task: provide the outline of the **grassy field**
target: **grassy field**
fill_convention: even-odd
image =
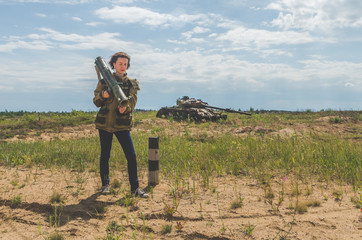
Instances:
[[[161,126],[149,126],[149,131],[137,131],[133,133],[134,144],[142,167],[146,167],[148,156],[147,142],[149,136],[156,136],[160,137],[162,171],[170,178],[180,179],[194,175],[201,175],[207,185],[210,176],[229,174],[238,175],[241,171],[254,177],[262,179],[277,172],[283,175],[292,173],[303,179],[309,179],[311,175],[317,176],[324,181],[334,180],[343,183],[348,183],[359,189],[362,150],[360,141],[361,130],[353,124],[361,121],[361,112],[321,112],[315,113],[307,112],[305,113],[256,114],[252,117],[233,115],[227,120],[216,123],[204,123],[196,124],[191,122],[179,123],[169,119],[170,123],[168,129]],[[99,151],[98,147],[99,143],[97,137],[74,139],[75,140],[45,142],[41,141],[27,142],[20,141],[1,144],[1,164],[7,166],[25,165],[30,166],[39,164],[48,167],[54,166],[71,168],[82,172],[87,168],[97,169]],[[3,138],[18,134],[20,139],[29,136],[29,130],[35,130],[37,136],[45,129],[50,129],[55,132],[59,132],[64,127],[92,123],[95,113],[89,113],[74,111],[70,113],[44,113],[4,114],[1,118],[0,126]],[[273,134],[286,125],[307,124],[313,125],[315,120],[327,117],[331,129],[344,122],[351,127],[347,131],[340,133],[328,132],[320,133],[315,130],[307,130],[303,135],[291,134],[287,137],[282,137],[278,134]],[[126,162],[120,151],[113,151],[114,167],[124,166]],[[135,126],[144,119],[154,119],[155,112],[141,112],[136,114]],[[233,129],[237,129],[241,126],[247,126],[251,129],[244,129],[244,132],[254,132],[242,137],[232,133]],[[229,132],[216,132],[220,128],[231,129]]]
[[[255,181],[255,186],[263,192],[262,197],[270,206],[271,214],[280,213],[280,208],[285,202],[284,196],[290,195],[290,204],[284,208],[290,210],[289,216],[295,217],[288,222],[293,222],[298,211],[305,211],[298,204],[301,190],[306,196],[317,189],[316,185],[334,186],[331,194],[337,198],[342,198],[344,186],[349,188],[351,197],[349,203],[360,208],[361,202],[360,194],[362,161],[362,115],[362,111],[280,112],[266,112],[254,113],[252,117],[230,113],[225,121],[200,123],[175,121],[171,118],[167,119],[157,119],[155,111],[135,113],[135,126],[132,135],[138,159],[141,179],[147,175],[148,159],[148,138],[154,136],[160,137],[160,176],[168,184],[168,196],[160,199],[163,213],[167,221],[158,232],[145,228],[147,220],[151,221],[153,217],[135,216],[134,222],[142,221],[144,229],[135,227],[127,232],[120,229],[118,221],[111,221],[100,239],[128,239],[143,232],[143,239],[167,239],[168,229],[174,226],[177,230],[173,237],[182,236],[178,239],[212,239],[207,237],[191,237],[181,225],[188,221],[180,217],[179,202],[186,197],[195,205],[201,190],[216,194],[216,205],[219,205],[219,196],[224,192],[215,184],[222,179],[241,179]],[[93,173],[97,175],[99,156],[99,140],[96,132],[75,137],[64,138],[59,135],[67,129],[79,126],[92,126],[95,116],[94,112],[73,111],[69,113],[48,113],[6,112],[0,113],[0,165],[5,169],[62,169],[79,174]],[[128,166],[119,146],[112,148],[111,169],[124,169]],[[241,239],[235,236],[236,230],[221,221],[216,239]],[[282,239],[293,238],[292,223],[289,228],[280,226],[283,231],[276,231],[271,239]],[[237,227],[243,239],[252,238],[255,225],[250,224]],[[232,201],[234,209],[241,208],[245,197],[236,194]],[[18,201],[21,206],[21,199],[16,200],[13,195],[4,205],[12,205],[10,201]],[[121,195],[128,196],[126,190],[114,193],[114,198]],[[41,140],[44,132],[51,136],[49,140]],[[2,227],[9,221],[3,218]],[[70,236],[65,233],[60,231],[60,236]],[[320,199],[313,204],[320,205]],[[283,185],[288,178],[288,186]],[[53,223],[50,227],[58,229]],[[325,194],[321,192],[322,197],[327,198]],[[131,201],[127,196],[123,200]],[[219,219],[223,219],[219,211]],[[45,237],[52,237],[50,233]],[[116,170],[111,175],[116,175]]]

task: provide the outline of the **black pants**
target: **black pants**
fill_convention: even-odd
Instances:
[[[116,133],[111,133],[104,130],[99,129],[99,133],[101,149],[100,162],[100,171],[102,186],[108,185],[110,180],[109,177],[109,160],[111,152],[113,135],[114,134],[117,138],[124,152],[127,162],[130,186],[131,186],[131,191],[135,191],[139,186],[137,171],[137,164],[136,155],[134,147],[130,133],[128,130],[115,132]]]

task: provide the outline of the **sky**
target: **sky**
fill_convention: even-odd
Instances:
[[[97,111],[93,103],[94,91],[98,81],[94,66],[95,57],[102,56],[107,62],[114,52],[124,51],[131,56],[131,66],[128,70],[128,76],[139,81],[141,89],[138,94],[138,102],[136,108],[157,110],[162,107],[175,105],[178,97],[187,96],[198,98],[214,106],[245,110],[252,108],[258,110],[318,111],[323,110],[362,110],[362,1],[357,0],[148,0],[0,0],[0,111],[12,111],[65,112],[74,110]]]

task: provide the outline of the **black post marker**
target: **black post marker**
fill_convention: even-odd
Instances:
[[[150,186],[154,186],[158,184],[159,184],[159,137],[149,137],[149,154],[148,158],[149,164],[149,170],[148,185]]]

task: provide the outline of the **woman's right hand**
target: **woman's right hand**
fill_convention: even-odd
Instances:
[[[102,94],[102,97],[105,98],[109,98],[110,96],[107,90],[104,90]]]

